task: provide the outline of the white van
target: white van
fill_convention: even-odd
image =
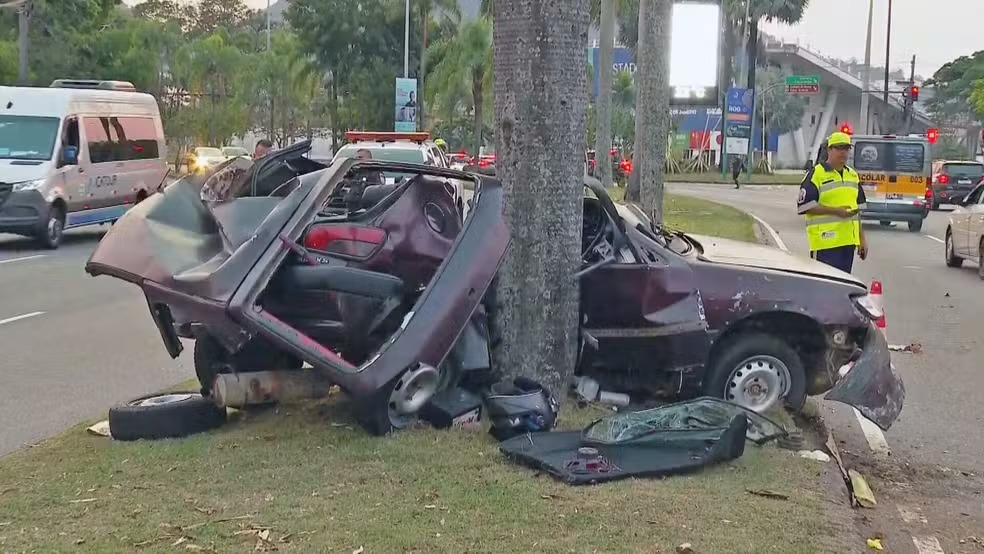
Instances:
[[[153,96],[137,92],[132,84],[118,81],[55,80],[49,88],[0,86],[0,232],[36,237],[44,247],[58,248],[65,229],[115,221],[132,206],[158,190],[167,173],[165,140],[157,102]]]

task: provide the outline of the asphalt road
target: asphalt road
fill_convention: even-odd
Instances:
[[[194,376],[189,353],[174,361],[167,355],[138,288],[107,277],[91,278],[82,268],[105,230],[99,228],[67,232],[63,246],[57,251],[40,250],[26,239],[0,234],[0,387],[1,455],[57,433],[83,419],[104,417],[110,405],[174,384]]]
[[[934,547],[900,540],[899,534],[921,533],[938,538],[943,552],[974,552],[975,544],[958,542],[970,536],[981,537],[984,521],[981,483],[970,476],[981,476],[984,442],[977,440],[984,425],[984,402],[980,401],[984,384],[981,357],[984,328],[984,283],[977,277],[975,264],[966,263],[962,269],[947,268],[944,263],[944,242],[949,207],[930,213],[920,233],[911,233],[903,223],[888,227],[865,223],[870,253],[867,261],[855,261],[854,273],[866,281],[879,278],[883,282],[889,343],[900,345],[920,343],[922,354],[895,353],[892,360],[905,381],[907,395],[901,417],[887,433],[863,429],[853,410],[833,402],[823,402],[825,419],[844,449],[858,454],[859,464],[871,464],[873,474],[885,471],[877,492],[890,499],[888,510],[879,507],[880,516],[893,515],[898,526],[890,552],[935,553]],[[710,199],[742,209],[771,224],[792,254],[809,255],[803,221],[794,208],[799,187],[779,186],[748,186],[738,190],[726,185],[670,185],[671,191]],[[885,533],[892,525],[886,520],[873,529]]]

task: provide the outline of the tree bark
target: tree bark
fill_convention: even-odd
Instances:
[[[644,133],[649,131],[641,125],[644,125],[639,111],[642,97],[640,88],[642,84],[640,71],[643,58],[648,55],[647,51],[651,49],[649,37],[651,24],[649,13],[653,11],[652,0],[639,0],[639,14],[636,50],[637,71],[635,75],[636,99],[635,132],[633,151],[633,166],[635,166],[642,144]],[[638,168],[634,167],[630,175],[624,197],[627,202],[637,203],[641,202],[641,194]]]
[[[422,44],[419,67],[419,72],[417,77],[418,83],[418,90],[423,91],[426,68],[428,40],[428,28],[430,20],[430,10],[425,9],[422,18]],[[429,128],[426,124],[425,101],[423,94],[418,94],[418,101],[417,113],[421,131]]]
[[[655,222],[662,222],[663,217],[662,208],[667,146],[669,131],[669,55],[672,0],[642,0],[640,7],[640,54],[637,62],[636,85],[637,102],[636,107],[636,141],[633,164],[633,176],[637,181],[639,196],[637,201]]]
[[[574,275],[581,265],[580,240],[583,204],[583,164],[587,86],[584,76],[584,55],[589,22],[589,0],[496,0],[493,5],[494,101],[497,148],[497,176],[502,180],[505,191],[504,215],[513,241],[498,275],[492,325],[498,340],[493,353],[497,370],[508,375],[525,375],[538,380],[553,391],[558,401],[563,401],[573,375],[578,340],[579,284]]]
[[[601,0],[601,25],[598,74],[599,78],[599,93],[596,104],[595,175],[606,187],[612,187],[612,179],[611,160],[609,154],[612,144],[612,90],[614,77],[613,64],[613,55],[615,35],[615,16],[613,0]]]
[[[475,156],[479,156],[483,142],[484,120],[484,98],[483,75],[478,72],[473,72],[472,79],[472,91],[474,111],[473,116],[473,136],[475,151]]]

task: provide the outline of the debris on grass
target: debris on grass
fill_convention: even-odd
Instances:
[[[836,462],[844,482],[847,488],[851,506],[853,509],[859,506],[858,500],[854,493],[853,487],[850,476],[841,457],[835,440],[831,432],[828,431],[828,437],[825,445],[831,453]]]
[[[108,420],[104,420],[91,425],[85,430],[90,434],[97,436],[111,438],[109,424]]]
[[[848,471],[854,496],[862,507],[869,508],[875,508],[877,504],[874,494],[864,477],[860,473],[852,469]]]
[[[691,543],[684,543],[676,547],[676,554],[696,554],[692,547]]]
[[[84,499],[78,499],[69,501],[69,503],[73,504],[88,503],[94,502],[98,500],[97,498],[86,498]]]
[[[750,494],[767,498],[782,500],[788,500],[789,496],[785,494],[769,490],[763,489],[758,490],[752,489],[746,489],[746,492]]]
[[[809,451],[805,450],[798,451],[798,453],[801,458],[808,459],[816,461],[825,463],[830,461],[830,456],[824,452],[820,450]]]
[[[884,549],[881,538],[867,538],[867,544],[868,548],[879,551],[883,551]]]

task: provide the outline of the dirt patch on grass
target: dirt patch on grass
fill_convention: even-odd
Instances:
[[[174,547],[234,552],[256,547],[283,551],[450,552],[672,552],[677,544],[690,541],[699,553],[824,552],[824,538],[832,533],[819,483],[820,465],[775,448],[751,446],[739,461],[688,476],[659,480],[634,480],[575,489],[506,462],[484,431],[415,429],[386,438],[367,437],[348,417],[343,400],[325,403],[249,414],[216,432],[180,440],[120,443],[85,434],[83,425],[33,448],[0,459],[0,550],[174,551]],[[578,426],[599,416],[600,411],[567,408],[564,415],[567,426]],[[789,496],[787,501],[751,495],[747,489],[769,489]]]

